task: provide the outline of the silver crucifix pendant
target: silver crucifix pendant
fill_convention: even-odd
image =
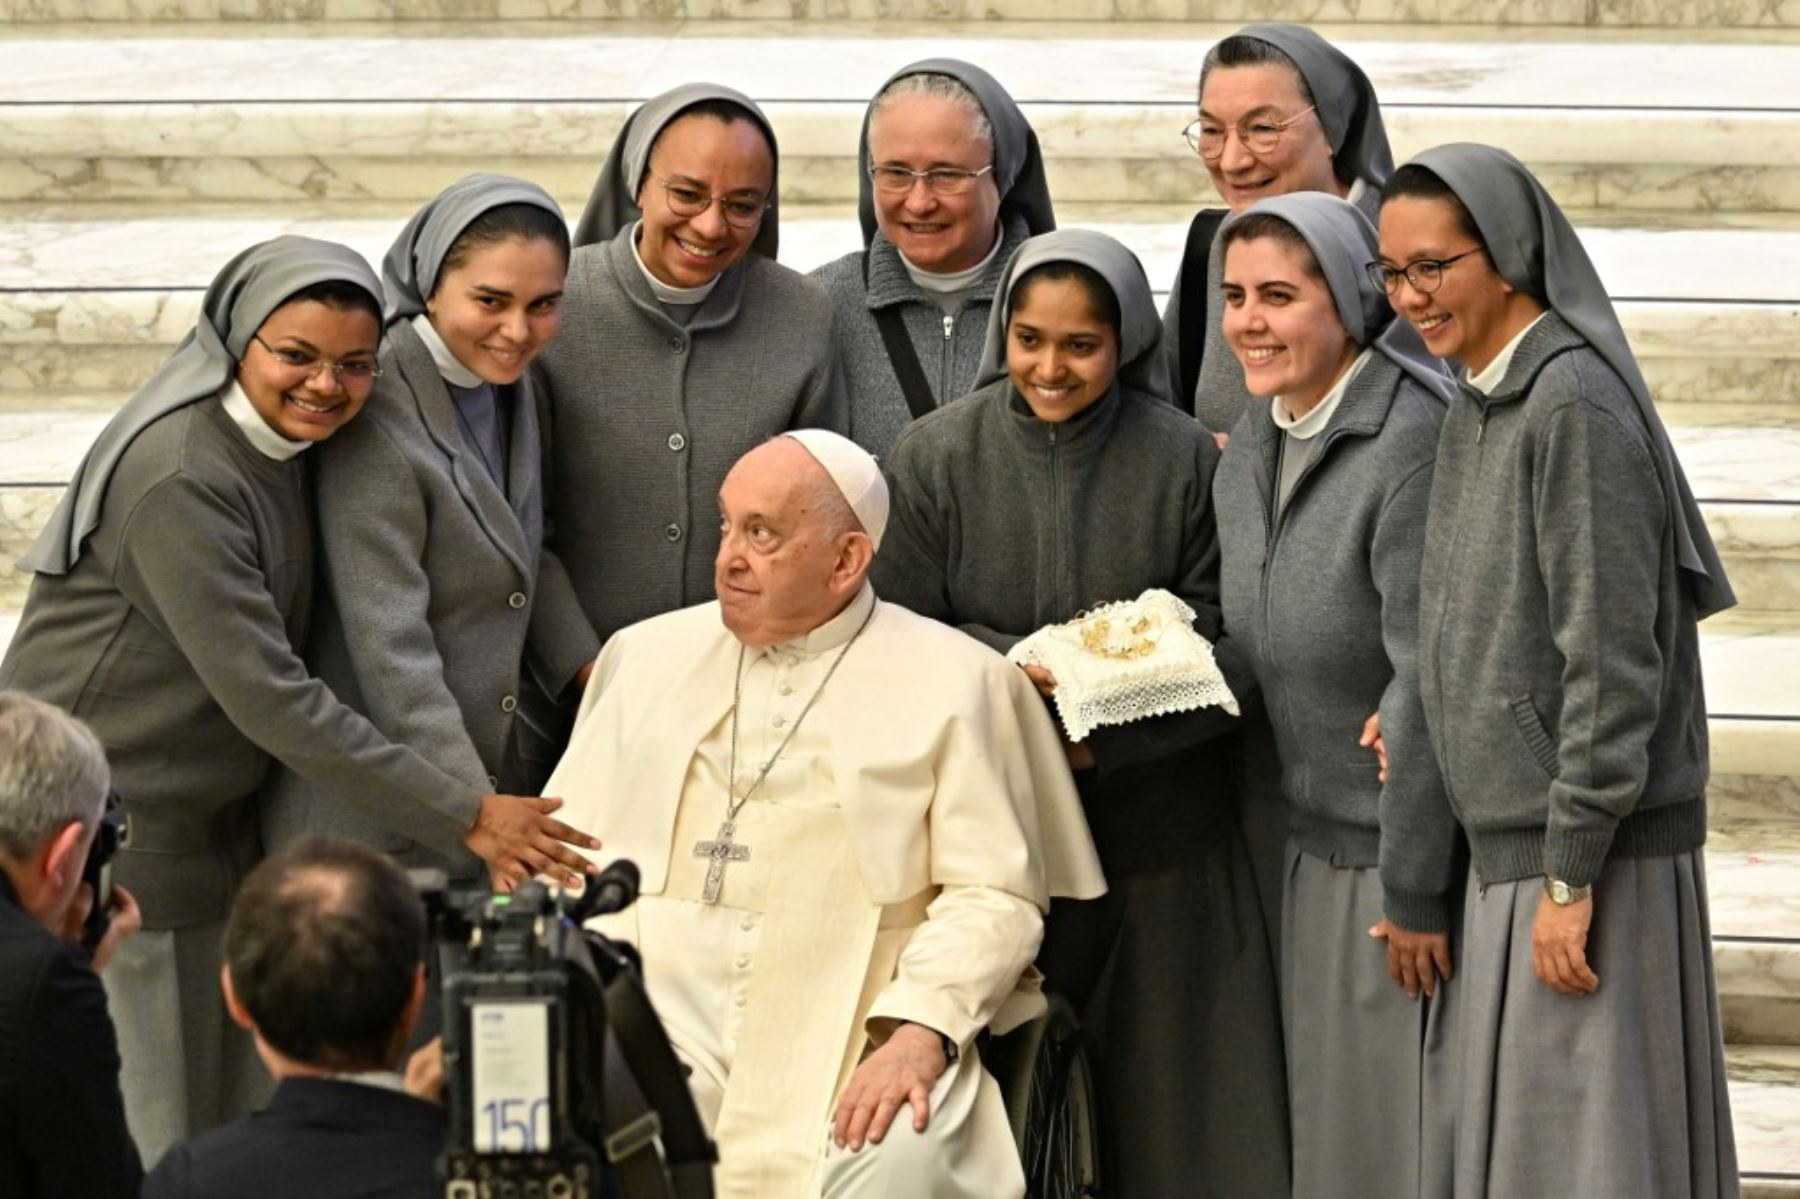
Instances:
[[[748,846],[733,843],[735,821],[727,820],[721,824],[715,840],[696,842],[692,856],[710,859],[704,883],[703,902],[714,905],[719,901],[726,865],[731,862],[747,861],[752,854]]]

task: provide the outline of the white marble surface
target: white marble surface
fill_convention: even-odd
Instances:
[[[1756,1046],[1728,1046],[1727,1059],[1740,1170],[1746,1173],[1800,1174],[1800,1046],[1760,1045]]]
[[[1023,103],[1192,103],[1199,62],[1211,41],[1236,25],[1115,21],[1103,24],[1002,26],[935,21],[870,24],[828,21],[627,26],[569,23],[539,26],[412,25],[388,30],[354,26],[224,26],[202,29],[80,28],[43,34],[27,29],[6,35],[9,70],[0,84],[0,101],[203,100],[641,99],[695,78],[729,83],[762,100],[866,100],[892,69],[916,59],[947,54],[983,64]],[[1800,106],[1800,39],[1778,32],[1719,38],[1682,35],[1607,38],[1559,30],[1376,29],[1349,26],[1323,29],[1365,68],[1387,108],[1445,104],[1637,109],[1675,106],[1774,111]]]

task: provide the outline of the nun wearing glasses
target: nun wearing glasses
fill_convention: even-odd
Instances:
[[[655,98],[632,113],[618,136],[575,233],[560,333],[534,364],[545,450],[546,545],[562,560],[585,615],[584,646],[595,653],[612,633],[630,623],[713,598],[713,562],[719,543],[717,493],[731,464],[767,437],[804,426],[846,431],[846,400],[832,344],[830,302],[817,284],[778,264],[777,140],[765,115],[751,99],[725,86],[689,83]],[[552,735],[552,764],[564,737]]]
[[[850,436],[874,455],[885,458],[906,423],[973,390],[999,276],[1024,239],[1056,228],[1036,134],[1013,99],[993,77],[974,65],[951,59],[929,59],[906,66],[885,82],[866,112],[860,143],[859,217],[865,246],[812,272],[833,299],[838,352],[849,392]]]
[[[34,574],[22,621],[0,669],[0,688],[22,689],[86,720],[103,742],[132,832],[116,861],[116,877],[141,903],[144,932],[122,946],[105,976],[120,1043],[122,1085],[132,1132],[149,1168],[169,1146],[251,1110],[270,1086],[249,1036],[228,1017],[219,989],[220,941],[231,895],[260,854],[254,795],[276,761],[335,793],[370,795],[417,813],[421,833],[445,854],[469,847],[501,861],[530,840],[469,825],[487,790],[447,773],[414,751],[393,744],[310,673],[301,658],[313,621],[315,567],[313,486],[306,451],[356,420],[378,379],[383,287],[363,258],[336,243],[286,236],[248,248],[223,267],[207,289],[195,328],[97,437],[38,542],[20,564]]]

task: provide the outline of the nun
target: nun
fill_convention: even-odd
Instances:
[[[1335,1197],[1351,1179],[1356,1193],[1410,1199],[1449,1195],[1455,1092],[1451,1010],[1452,938],[1459,901],[1456,830],[1427,738],[1418,681],[1418,581],[1436,445],[1452,383],[1440,363],[1391,338],[1394,315],[1370,269],[1377,257],[1377,232],[1358,208],[1324,192],[1300,192],[1258,201],[1226,222],[1222,238],[1224,335],[1258,401],[1237,420],[1214,482],[1225,637],[1252,667],[1276,742],[1291,823],[1285,873],[1281,966],[1295,1197]],[[1377,713],[1389,769],[1359,748],[1371,713]]]
[[[569,690],[594,653],[593,637],[559,561],[542,553],[541,451],[527,367],[559,328],[570,237],[559,207],[539,186],[515,178],[480,173],[453,184],[410,219],[384,260],[385,323],[380,379],[362,417],[314,455],[324,609],[307,658],[318,676],[389,738],[416,751],[462,784],[445,801],[462,828],[475,823],[480,806],[523,814],[517,796],[537,794],[545,779],[519,757],[520,673],[528,669],[551,695]],[[455,878],[475,878],[482,861],[460,844],[449,858],[439,853],[438,814],[381,796],[314,788],[298,771],[279,769],[261,806],[264,844],[272,849],[307,835],[345,837],[381,848],[409,866],[444,868]],[[508,867],[507,884],[551,863],[541,853]]]
[[[859,145],[859,215],[865,246],[811,273],[833,299],[837,352],[848,386],[851,437],[873,454],[884,457],[907,422],[963,395],[974,388],[996,284],[1005,264],[1025,238],[1055,229],[1055,221],[1037,137],[1016,102],[990,74],[971,64],[951,59],[928,59],[907,66],[886,81],[866,112]]]
[[[390,741],[309,673],[301,658],[312,618],[315,512],[305,451],[354,421],[380,377],[381,284],[359,255],[335,243],[285,236],[241,252],[211,281],[195,329],[102,431],[22,567],[35,573],[19,628],[0,667],[0,687],[27,691],[85,719],[104,742],[132,835],[116,861],[116,877],[140,900],[145,931],[124,945],[105,975],[120,1041],[127,1116],[148,1167],[172,1144],[251,1110],[270,1086],[248,1035],[229,1019],[219,992],[220,939],[232,891],[260,854],[254,796],[275,760],[334,792],[387,795],[390,805],[415,809],[444,853],[478,841],[500,862],[537,850],[539,827],[467,828],[484,791]]]
[[[778,222],[776,138],[766,117],[750,98],[717,84],[688,84],[650,100],[625,121],[577,228],[564,305],[564,329],[533,366],[544,416],[546,541],[565,567],[587,624],[580,643],[585,654],[626,624],[713,598],[713,561],[719,544],[718,491],[732,463],[760,442],[791,428],[816,427],[846,431],[845,395],[831,341],[831,303],[817,284],[776,263]]]
[[[1458,1196],[1564,1193],[1714,1197],[1739,1194],[1703,866],[1709,746],[1696,622],[1736,603],[1718,555],[1600,279],[1568,220],[1529,171],[1506,151],[1464,143],[1428,150],[1388,181],[1381,214],[1380,269],[1394,305],[1437,354],[1462,368],[1438,452],[1420,580],[1420,682],[1427,723],[1449,801],[1468,838],[1472,860],[1457,986],[1462,1098],[1455,1166]]]
[[[1393,159],[1374,88],[1356,62],[1306,26],[1284,23],[1251,24],[1213,45],[1203,60],[1198,87],[1198,118],[1185,129],[1189,146],[1202,160],[1226,209],[1206,209],[1195,216],[1164,313],[1165,349],[1179,400],[1216,433],[1229,431],[1252,400],[1238,363],[1219,331],[1223,310],[1219,240],[1224,219],[1263,198],[1300,191],[1317,191],[1351,200],[1374,222],[1379,210],[1381,186],[1393,171]]]
[[[1096,231],[1062,230],[1026,241],[999,280],[976,391],[908,426],[892,454],[893,504],[886,539],[873,571],[878,594],[962,629],[1001,652],[1044,626],[1069,620],[1091,607],[1163,587],[1196,612],[1196,630],[1210,640],[1219,634],[1218,555],[1210,490],[1219,453],[1205,429],[1170,404],[1154,301],[1142,266],[1127,248]],[[1234,811],[1208,741],[1235,721],[1213,708],[1103,728],[1067,749],[1110,889],[1102,900],[1054,905],[1040,962],[1049,986],[1076,1005],[1098,1064],[1102,1129],[1111,1188],[1123,1195],[1187,1194],[1225,1197],[1287,1194],[1289,1158],[1279,1013],[1268,937]],[[1037,667],[1027,669],[1042,693],[1055,694],[1055,677]]]

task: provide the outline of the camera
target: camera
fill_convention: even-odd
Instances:
[[[116,791],[109,791],[100,819],[83,868],[82,882],[90,888],[92,903],[82,929],[81,943],[90,954],[96,951],[110,925],[112,917],[112,862],[117,853],[129,841],[129,821]]]
[[[637,867],[621,860],[590,879],[578,895],[534,881],[510,893],[450,889],[441,871],[413,872],[431,922],[441,986],[449,1142],[438,1164],[437,1195],[456,1199],[711,1199],[714,1146],[703,1130],[681,1067],[644,992],[636,950],[583,927],[588,918],[624,909],[637,898]]]

